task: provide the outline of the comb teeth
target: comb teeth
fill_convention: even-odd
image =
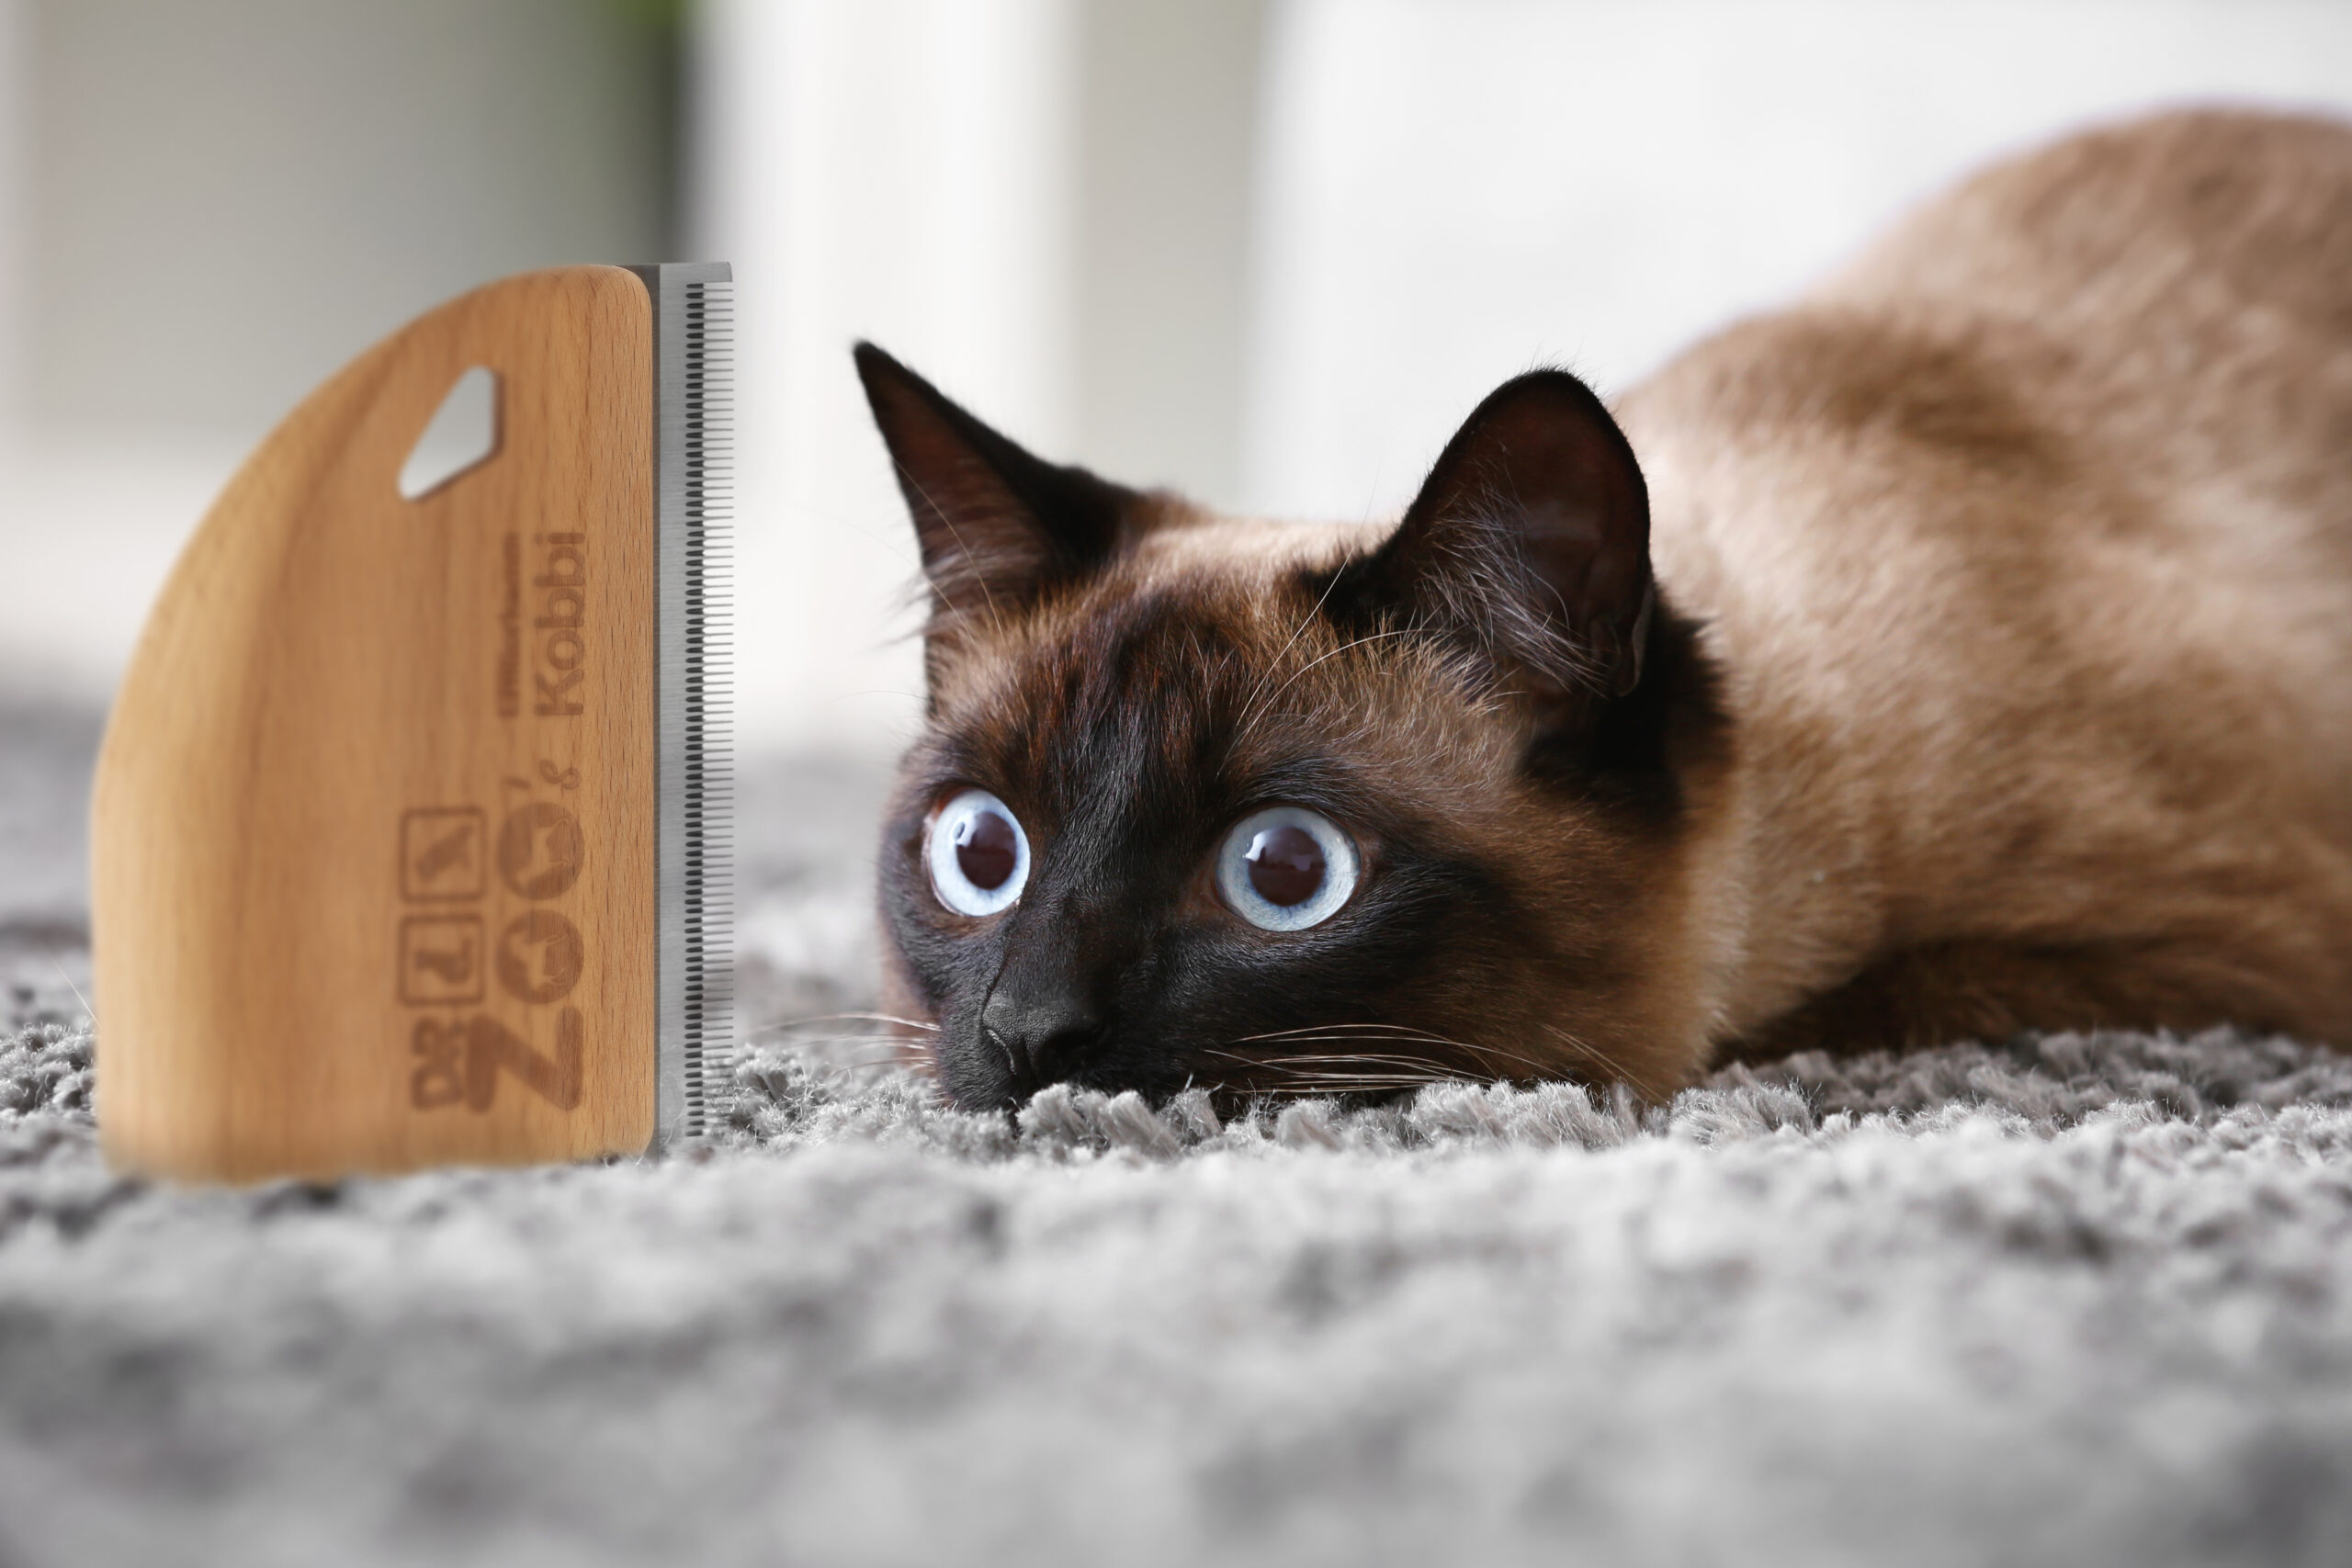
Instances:
[[[652,295],[655,312],[659,595],[658,1070],[657,1144],[702,1135],[731,1066],[733,877],[730,660],[732,296],[729,270],[722,264],[667,265],[639,269]]]
[[[686,479],[688,526],[685,726],[686,913],[684,1134],[700,1135],[708,1126],[708,1109],[728,1067],[732,1023],[732,925],[733,907],[731,649],[732,290],[729,281],[686,285]]]

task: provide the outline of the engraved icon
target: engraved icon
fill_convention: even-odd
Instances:
[[[402,920],[400,929],[399,998],[410,1006],[477,1001],[483,994],[486,964],[482,923],[479,918],[469,915],[416,916]]]
[[[470,899],[481,897],[486,888],[487,866],[486,828],[482,812],[473,807],[407,810],[401,818],[401,885],[403,897],[412,901]]]
[[[411,1053],[415,1061],[410,1082],[410,1101],[417,1111],[432,1111],[462,1105],[477,1113],[489,1111],[495,1102],[502,1073],[512,1076],[531,1094],[558,1111],[573,1111],[581,1104],[584,1079],[583,1020],[578,1010],[567,1007],[556,1013],[553,1052],[543,1052],[495,1019],[480,1014],[469,1020],[419,1019],[412,1032]]]
[[[552,1002],[569,994],[581,977],[585,952],[581,933],[569,919],[550,910],[534,910],[509,922],[502,933],[496,955],[497,973],[503,987],[517,999],[532,1003]]]
[[[499,869],[505,883],[517,896],[532,899],[551,898],[566,891],[580,875],[585,851],[584,835],[572,813],[548,801],[526,803],[508,816],[502,827],[497,848]]]

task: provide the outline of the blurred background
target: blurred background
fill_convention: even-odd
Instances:
[[[2162,103],[2216,98],[2352,109],[2352,4],[2248,0],[0,0],[0,700],[94,709],[106,699],[171,558],[237,461],[316,381],[415,312],[490,276],[562,261],[709,257],[735,263],[740,303],[741,721],[751,745],[876,756],[904,739],[915,710],[908,528],[848,367],[851,340],[871,335],[1041,453],[1273,513],[1365,515],[1396,508],[1458,417],[1495,381],[1537,362],[1566,363],[1615,392],[1700,332],[1784,296],[1911,203],[1974,163],[2082,122]]]

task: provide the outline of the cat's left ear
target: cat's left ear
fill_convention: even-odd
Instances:
[[[928,635],[935,643],[967,614],[1016,614],[1051,586],[1085,577],[1119,550],[1136,520],[1138,494],[1078,468],[1049,464],[979,421],[912,370],[868,342],[854,346],[855,365],[912,518],[933,603]]]
[[[1383,547],[1353,568],[1351,594],[1385,618],[1451,637],[1513,667],[1518,679],[1555,700],[1620,697],[1639,682],[1655,599],[1649,556],[1649,509],[1645,484],[1632,447],[1598,397],[1572,374],[1549,369],[1521,376],[1490,393],[1447,445],[1397,530]]]

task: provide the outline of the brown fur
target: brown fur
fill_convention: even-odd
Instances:
[[[1711,837],[1704,903],[1716,1044],[1857,1046],[2097,1024],[2189,1027],[2226,1021],[2352,1043],[2352,131],[2320,121],[2193,113],[2090,134],[1988,172],[1919,213],[1801,307],[1702,344],[1631,397],[1622,412],[1654,490],[1657,570],[1728,672],[1741,739],[1736,797]]]
[[[983,769],[1044,847],[1080,818],[1203,776],[1247,781],[1319,756],[1382,804],[1357,829],[1376,863],[1385,829],[1484,873],[1524,941],[1464,955],[1419,997],[1408,1046],[1432,1073],[1619,1078],[1653,1096],[1690,1081],[1723,1054],[1861,1047],[2102,1024],[2188,1029],[2222,1021],[2352,1043],[2352,130],[2315,120],[2185,113],[2086,135],[1989,171],[1929,206],[1795,309],[1738,325],[1686,353],[1617,411],[1650,487],[1650,547],[1662,606],[1640,680],[1660,695],[1666,787],[1635,800],[1530,767],[1544,660],[1481,660],[1391,625],[1365,635],[1318,613],[1317,591],[1387,531],[1214,518],[1169,497],[1136,498],[1105,525],[1099,561],[1057,568],[1011,529],[934,561],[930,725],[903,773],[883,868],[904,867],[940,790]],[[1230,1043],[1188,1059],[1187,1078],[1254,1089],[1312,1082]],[[1016,510],[973,468],[973,495],[941,505],[970,532]],[[1117,889],[1070,886],[1054,919],[1116,921]],[[921,1021],[935,1002],[901,957],[890,1010]],[[990,551],[1014,561],[1027,593],[990,592]],[[958,475],[900,430],[901,468]],[[1218,919],[1204,882],[1167,929]]]

